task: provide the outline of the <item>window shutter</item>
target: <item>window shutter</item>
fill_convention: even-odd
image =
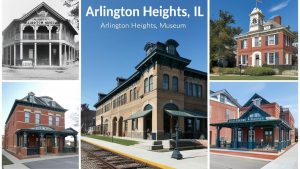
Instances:
[[[246,60],[245,64],[249,65],[248,64],[248,55],[246,55]]]
[[[278,45],[278,34],[275,34],[275,45]]]
[[[265,58],[265,64],[269,64],[267,62],[267,53],[264,54]]]
[[[265,45],[268,46],[268,36],[265,36]]]
[[[275,65],[278,65],[279,63],[279,53],[277,52],[275,52]]]

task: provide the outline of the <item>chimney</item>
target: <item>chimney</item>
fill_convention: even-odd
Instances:
[[[117,83],[117,87],[118,86],[125,82],[127,79],[122,77],[117,77],[116,79]]]
[[[106,95],[107,94],[102,93],[98,93],[98,101],[102,100]]]
[[[275,16],[273,20],[275,21],[273,22],[279,23],[277,24],[281,25],[281,16]]]

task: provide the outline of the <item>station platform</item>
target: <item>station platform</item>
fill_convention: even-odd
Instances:
[[[179,168],[192,169],[207,169],[208,166],[207,149],[203,149],[187,150],[181,151],[181,155],[182,153],[184,159],[178,160],[171,158],[172,151],[164,152],[156,152],[147,150],[133,146],[126,146],[114,143],[104,141],[87,137],[81,136],[81,140],[99,147],[128,157],[160,168],[169,169]]]
[[[249,158],[263,160],[268,161],[272,161],[276,159],[283,154],[293,147],[296,144],[292,144],[283,151],[276,153],[267,152],[249,151],[238,150],[220,149],[212,148],[210,149],[210,153],[221,155],[235,156],[236,157]]]

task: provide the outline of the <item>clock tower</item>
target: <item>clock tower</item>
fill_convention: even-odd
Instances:
[[[264,16],[261,10],[256,7],[252,10],[252,11],[250,15],[249,14],[250,18],[249,30],[250,32],[254,31],[263,30],[263,22]]]

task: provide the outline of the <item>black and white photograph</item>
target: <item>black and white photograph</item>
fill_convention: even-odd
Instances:
[[[6,0],[2,2],[5,7],[2,12],[3,16],[2,25],[2,66],[3,80],[78,80],[79,76],[79,2],[76,0],[60,0],[56,1],[50,0],[30,0],[25,3],[20,4],[15,0]]]

